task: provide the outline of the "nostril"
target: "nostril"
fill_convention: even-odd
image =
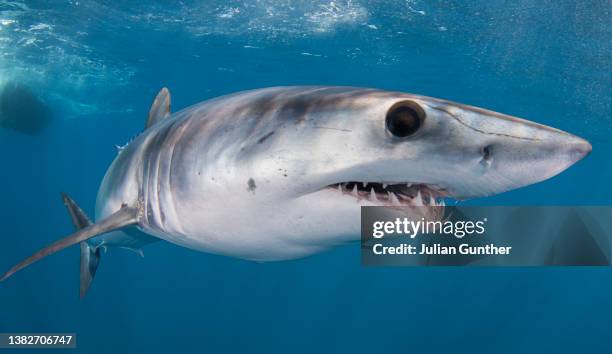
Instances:
[[[488,167],[489,166],[491,165],[492,159],[492,147],[491,145],[487,145],[483,147],[481,151],[482,155],[482,159],[481,159],[480,163]]]
[[[483,155],[483,159],[490,159],[491,155],[491,146],[489,145],[485,146],[484,146],[482,150]]]

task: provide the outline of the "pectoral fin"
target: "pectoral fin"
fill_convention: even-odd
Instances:
[[[0,278],[2,282],[16,272],[47,256],[55,253],[70,246],[87,240],[98,235],[122,228],[130,225],[137,224],[138,220],[138,209],[124,206],[121,209],[98,222],[85,227],[70,235],[40,250],[14,266]]]

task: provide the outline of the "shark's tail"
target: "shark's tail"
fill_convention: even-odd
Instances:
[[[87,292],[93,280],[100,260],[100,251],[99,247],[89,244],[87,240],[80,243],[80,297],[83,298]],[[62,192],[61,194],[63,202],[69,213],[76,232],[93,224],[90,219],[71,197]]]
[[[134,224],[138,223],[138,213],[137,209],[128,207],[124,205],[116,212],[94,224],[90,220],[86,215],[68,195],[62,193],[62,197],[71,217],[73,223],[76,229],[76,232],[64,238],[59,240],[35,253],[14,266],[1,277],[0,281],[3,281],[16,272],[45,257],[77,243],[81,243],[80,286],[80,296],[84,296],[91,283],[99,262],[99,250],[96,246],[89,245],[86,241],[98,235],[102,234]]]

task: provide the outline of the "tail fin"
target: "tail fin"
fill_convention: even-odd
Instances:
[[[14,266],[1,277],[0,281],[4,281],[13,274],[18,271],[47,256],[55,253],[70,246],[87,240],[98,235],[138,223],[138,209],[123,205],[118,211],[103,219],[98,223],[89,225],[66,237],[57,241],[35,253]],[[82,218],[85,214],[78,207],[70,209],[73,220],[77,220],[80,227],[82,221],[88,221],[87,217]],[[90,260],[86,260],[88,267],[90,264]],[[73,214],[74,210],[78,212]],[[91,282],[91,276],[88,281]]]
[[[96,272],[100,258],[100,249],[91,245],[86,241],[80,242],[80,298],[84,297],[90,287]],[[64,203],[69,213],[76,232],[93,224],[85,213],[70,196],[62,192],[61,195]]]

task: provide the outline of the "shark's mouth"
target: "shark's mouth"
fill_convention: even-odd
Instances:
[[[334,190],[345,195],[351,196],[360,201],[364,201],[383,206],[444,206],[444,197],[449,196],[445,189],[434,185],[419,183],[400,183],[390,184],[371,182],[343,182],[330,185],[327,188]]]

